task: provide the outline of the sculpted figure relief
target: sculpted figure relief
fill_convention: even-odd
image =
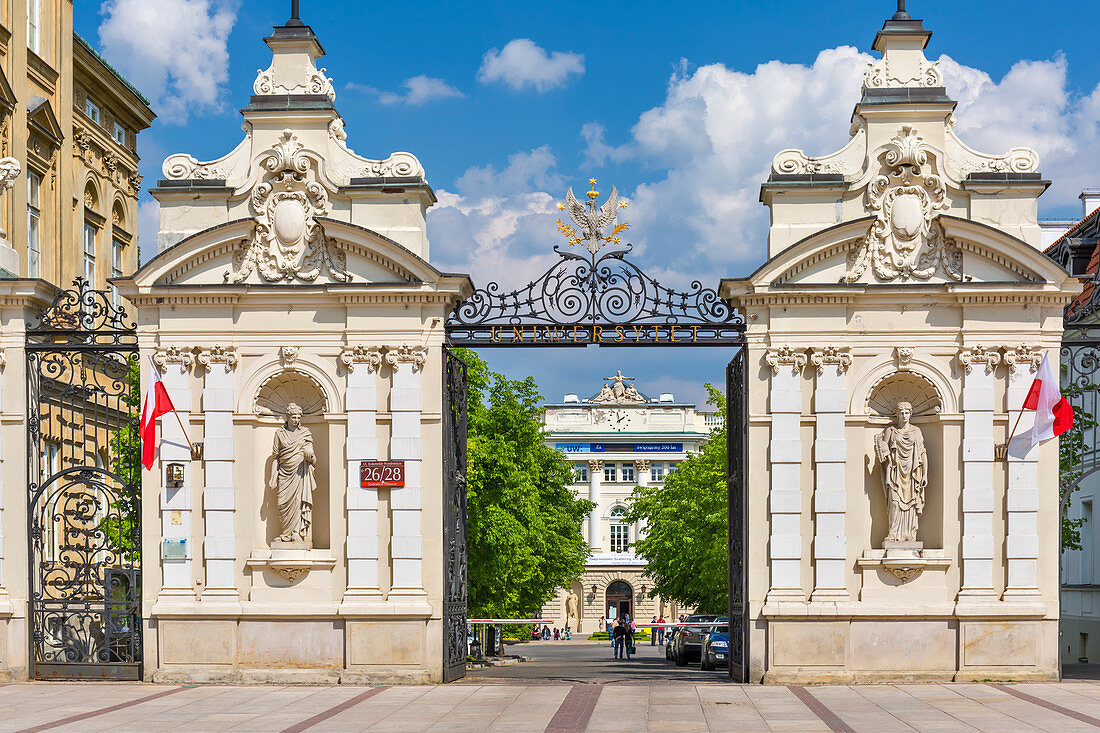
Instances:
[[[923,434],[920,429],[910,423],[913,411],[910,402],[899,402],[896,407],[897,425],[887,427],[875,440],[876,456],[882,467],[882,476],[888,512],[889,528],[886,540],[898,542],[915,542],[918,528],[919,517],[923,509],[928,478],[928,463]]]
[[[570,591],[566,599],[566,609],[567,625],[569,619],[578,619],[578,600],[577,596],[574,592]]]
[[[273,452],[275,459],[270,480],[270,488],[277,490],[277,501],[281,522],[281,532],[275,542],[290,543],[307,548],[312,548],[312,515],[313,493],[316,485],[315,472],[316,459],[311,431],[302,425],[302,410],[296,403],[290,403],[286,410],[286,424],[275,433]]]

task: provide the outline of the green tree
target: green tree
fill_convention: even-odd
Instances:
[[[1061,534],[1062,550],[1081,550],[1080,531],[1085,522],[1085,518],[1071,518],[1067,516],[1073,495],[1080,487],[1078,482],[1082,474],[1080,466],[1086,448],[1085,439],[1093,440],[1097,423],[1094,416],[1080,406],[1074,406],[1073,411],[1073,426],[1059,437],[1059,474],[1061,514]],[[1097,385],[1091,384],[1082,385],[1070,384],[1062,387],[1062,394],[1071,404],[1075,402],[1080,403],[1083,395],[1100,389]]]
[[[112,432],[109,443],[110,453],[110,469],[124,481],[124,486],[118,487],[117,514],[113,512],[103,520],[110,544],[123,552],[128,560],[133,561],[140,557],[140,535],[134,533],[139,521],[142,465],[141,460],[141,441],[136,429],[128,424]],[[131,358],[128,362],[126,379],[129,387],[121,399],[126,413],[125,418],[129,424],[129,416],[141,406],[139,358]],[[131,494],[128,488],[134,489]]]
[[[726,454],[726,427],[724,422],[712,430],[701,451],[682,462],[666,478],[663,486],[636,487],[631,496],[627,518],[629,522],[645,521],[647,528],[646,537],[635,543],[635,551],[646,560],[646,573],[654,582],[650,595],[673,599],[684,605],[696,606],[701,613],[725,613],[728,609],[728,578]],[[717,406],[720,413],[725,414],[725,397],[711,385],[707,384],[708,402]]]
[[[593,503],[576,496],[571,487],[574,479],[572,466],[562,453],[546,446],[541,417],[541,396],[532,377],[515,381],[489,370],[487,365],[476,353],[464,349],[457,352],[468,367],[468,442],[467,481],[468,589],[470,614],[476,617],[526,617],[537,613],[556,591],[581,576],[589,550],[580,528]]]

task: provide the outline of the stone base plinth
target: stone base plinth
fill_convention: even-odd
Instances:
[[[331,551],[273,547],[272,549],[254,549],[245,565],[252,571],[252,589],[249,595],[249,601],[277,603],[281,604],[298,600],[331,599],[331,573],[336,564],[336,560]]]

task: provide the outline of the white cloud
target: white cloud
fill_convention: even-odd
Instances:
[[[515,90],[530,86],[540,93],[555,88],[564,86],[568,77],[574,74],[584,74],[584,55],[570,52],[554,51],[549,53],[529,39],[514,39],[502,49],[494,48],[485,53],[477,78],[482,83],[503,82]]]
[[[461,98],[465,96],[462,92],[444,80],[423,75],[419,75],[405,80],[401,86],[405,89],[404,93],[386,92],[378,92],[368,87],[349,83],[349,87],[378,93],[380,103],[388,105],[403,104],[417,106],[433,101],[452,98]]]
[[[105,16],[98,30],[103,53],[139,89],[153,100],[154,109],[164,121],[180,124],[185,123],[190,112],[218,109],[229,74],[228,36],[236,22],[237,0],[105,0],[101,13]]]

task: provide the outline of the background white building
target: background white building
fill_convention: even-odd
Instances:
[[[674,602],[648,597],[652,582],[643,574],[645,561],[635,554],[633,544],[645,534],[645,527],[625,520],[629,498],[636,486],[661,485],[678,464],[700,448],[722,416],[699,410],[694,404],[677,403],[669,392],[652,398],[637,390],[621,372],[607,380],[600,391],[587,399],[568,393],[560,404],[547,404],[545,418],[547,444],[567,454],[574,462],[575,475],[574,491],[597,504],[583,527],[592,552],[582,577],[569,588],[563,588],[542,610],[542,617],[555,619],[554,626],[586,632],[596,631],[600,618],[627,614],[647,622],[653,615],[677,615],[681,611]],[[567,619],[569,593],[577,597],[578,621]]]

